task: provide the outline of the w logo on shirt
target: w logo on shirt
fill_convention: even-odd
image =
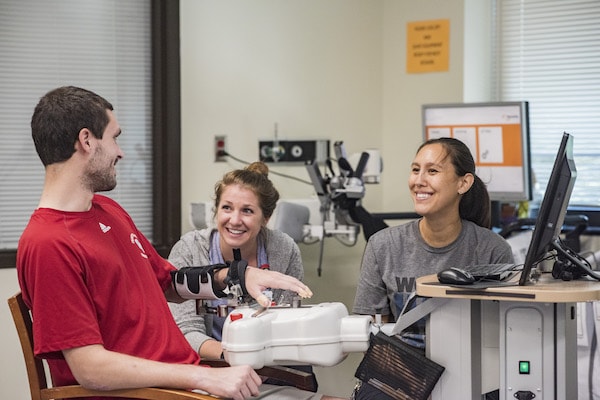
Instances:
[[[99,223],[100,229],[101,229],[103,233],[107,233],[111,228],[111,227],[104,224],[100,222]]]
[[[416,278],[414,277],[396,277],[397,289],[398,292],[404,292],[408,293],[413,292],[416,288]]]

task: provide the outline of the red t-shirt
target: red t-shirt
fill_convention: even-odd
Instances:
[[[199,356],[190,346],[173,319],[164,296],[164,291],[170,284],[170,271],[175,268],[159,255],[142,233],[138,231],[129,215],[116,202],[104,196],[95,195],[89,212],[64,212],[45,208],[37,209],[33,214],[19,242],[17,253],[17,272],[24,299],[32,310],[35,354],[47,359],[55,386],[77,383],[63,358],[62,350],[93,344],[102,344],[106,349],[148,359],[171,363],[199,364]]]

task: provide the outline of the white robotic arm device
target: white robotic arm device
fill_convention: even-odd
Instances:
[[[289,306],[272,307],[262,312],[255,308],[244,306],[236,308],[226,319],[223,330],[222,344],[226,361],[231,365],[250,365],[256,369],[268,365],[296,365],[307,364],[321,366],[333,366],[344,360],[350,352],[363,352],[368,349],[372,318],[365,315],[349,315],[343,303],[333,302],[314,305],[293,307]]]

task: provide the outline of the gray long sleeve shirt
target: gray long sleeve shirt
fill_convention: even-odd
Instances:
[[[286,234],[276,230],[266,229],[266,237],[265,242],[267,257],[271,270],[280,272],[302,280],[304,275],[300,251],[295,242]],[[169,261],[178,268],[193,266],[204,266],[212,264],[209,257],[210,241],[211,235],[214,229],[207,229],[190,231],[182,236],[180,240],[172,247],[169,257]],[[210,332],[212,332],[212,314],[196,315],[196,300],[187,300],[180,304],[168,303],[176,322],[192,347],[198,351],[200,347],[206,340],[211,339]],[[273,293],[273,299],[278,301],[283,297],[283,302],[290,302],[295,294],[291,292],[275,289]]]

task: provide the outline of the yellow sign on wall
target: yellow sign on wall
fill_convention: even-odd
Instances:
[[[449,19],[439,20],[412,22],[407,24],[407,73],[418,73],[448,71],[449,67]]]

